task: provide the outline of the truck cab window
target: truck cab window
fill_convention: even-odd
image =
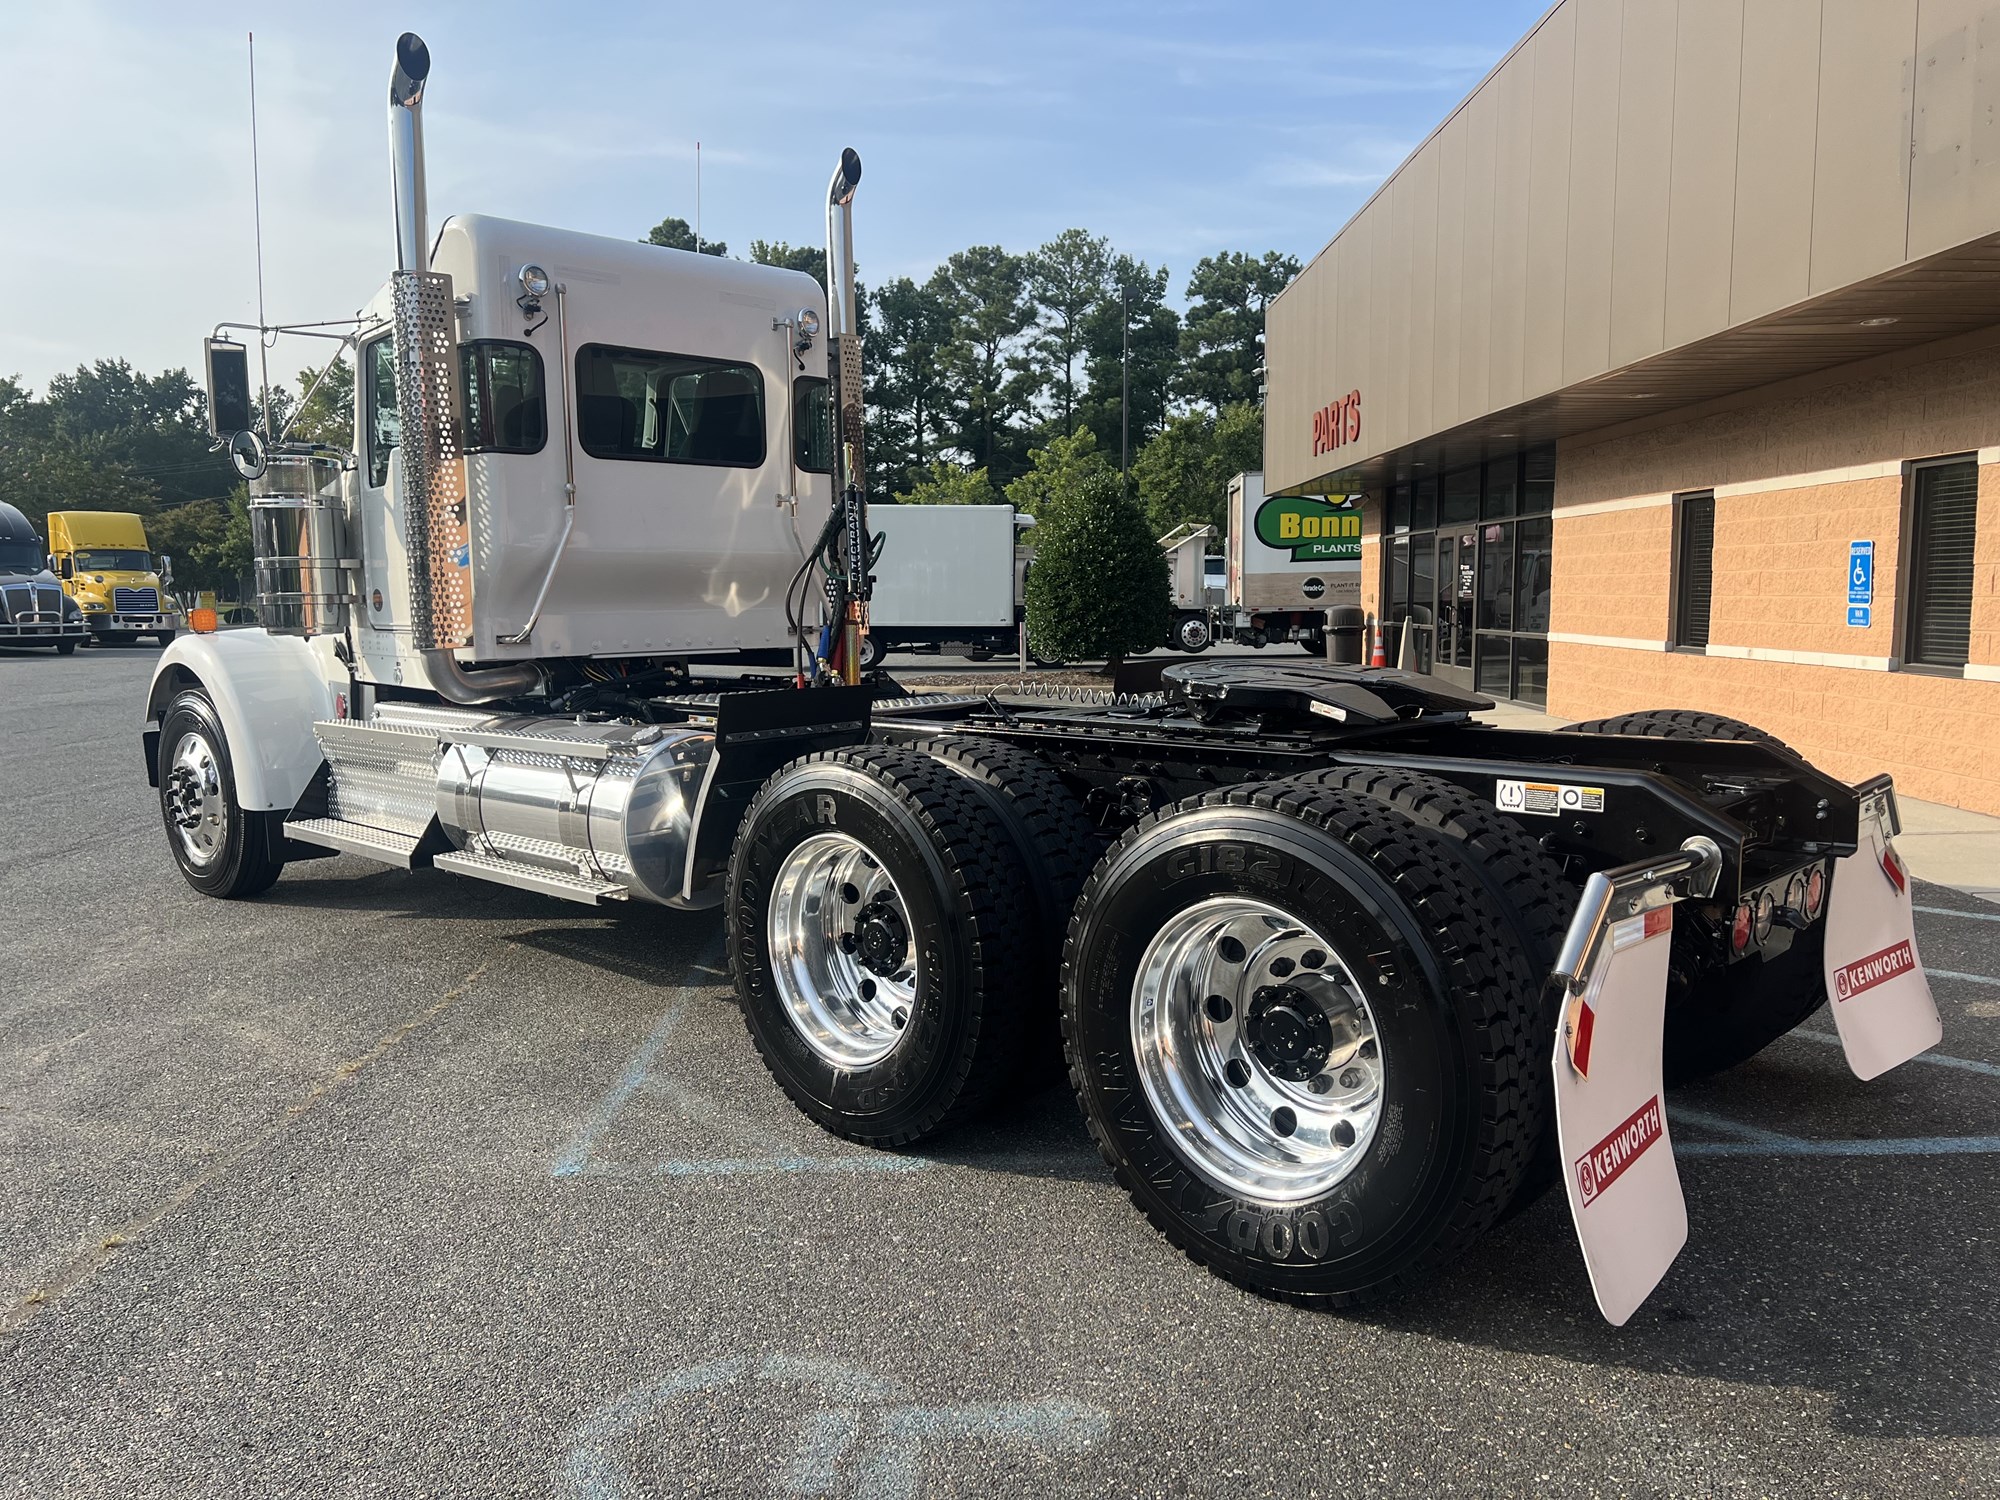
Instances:
[[[370,486],[379,489],[387,484],[389,455],[400,443],[400,423],[397,402],[393,340],[385,337],[367,346],[363,364],[366,374],[365,435]]]
[[[596,458],[747,467],[761,467],[766,451],[762,374],[753,366],[679,355],[587,344],[577,354],[579,440],[586,453]]]
[[[546,442],[547,418],[541,357],[529,345],[497,341],[476,341],[462,346],[466,450],[520,453],[540,452]]]
[[[821,473],[833,473],[836,449],[834,413],[830,380],[814,377],[798,377],[794,383],[794,430],[796,466],[802,470]]]
[[[83,572],[145,572],[151,570],[151,562],[148,554],[142,551],[121,549],[92,549],[78,551],[74,554],[76,567]]]

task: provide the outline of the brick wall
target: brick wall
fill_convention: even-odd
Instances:
[[[1897,632],[1906,460],[1983,450],[1970,660],[1991,679],[2000,665],[2000,461],[2000,348],[1961,348],[1927,362],[1902,355],[1847,378],[1815,377],[1757,397],[1715,403],[1689,418],[1563,446],[1558,455],[1550,680],[1550,711],[1568,718],[1595,717],[1642,707],[1696,707],[1757,723],[1849,780],[1888,769],[1908,795],[2000,814],[2000,681],[1876,669],[1900,655]],[[1706,655],[1663,650],[1672,630],[1673,494],[1707,489],[1717,491],[1710,648]],[[1848,545],[1858,538],[1875,541],[1874,623],[1863,629],[1845,624]],[[1844,664],[1755,659],[1758,652],[1834,657]]]

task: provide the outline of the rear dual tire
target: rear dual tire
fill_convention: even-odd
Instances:
[[[1825,1002],[1824,921],[1795,933],[1787,950],[1772,957],[1757,956],[1730,963],[1723,958],[1726,933],[1689,903],[1677,911],[1669,969],[1664,1056],[1665,1081],[1671,1086],[1692,1082],[1742,1064],[1796,1028]],[[1733,718],[1694,710],[1647,710],[1570,725],[1568,731],[1684,740],[1705,739],[1769,744],[1790,754],[1790,747],[1758,727]]]
[[[1339,1307],[1391,1297],[1450,1261],[1503,1217],[1527,1178],[1547,1125],[1538,980],[1518,933],[1472,875],[1459,841],[1360,791],[1298,779],[1222,791],[1146,819],[1118,842],[1093,874],[1071,924],[1064,965],[1063,1024],[1071,1077],[1093,1137],[1134,1204],[1176,1245],[1218,1274],[1263,1294]]]

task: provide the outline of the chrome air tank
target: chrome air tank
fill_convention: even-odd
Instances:
[[[668,905],[707,905],[705,900],[682,901],[695,804],[715,744],[712,726],[580,722],[574,718],[498,716],[474,726],[444,728],[437,774],[437,812],[444,832],[460,849],[517,865],[615,884],[639,898]]]

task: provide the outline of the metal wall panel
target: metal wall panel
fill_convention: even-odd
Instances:
[[[1901,264],[1907,249],[1913,85],[1912,57],[1917,17],[1917,0],[1823,0],[1809,288],[1816,295]]]
[[[1568,231],[1562,329],[1561,383],[1592,377],[1607,368],[1609,356],[1619,125],[1624,0],[1573,0],[1576,22],[1567,203]]]
[[[1384,406],[1377,409],[1392,431],[1409,431],[1410,368],[1414,353],[1411,319],[1414,243],[1413,220],[1414,172],[1405,170],[1390,185],[1385,233],[1377,235],[1374,247],[1376,275],[1377,341],[1374,347],[1377,369],[1386,371],[1386,378],[1378,379]]]
[[[1461,114],[1445,126],[1437,143],[1438,170],[1436,228],[1437,239],[1432,367],[1432,430],[1454,425],[1462,417],[1459,371],[1463,341],[1464,301],[1464,249],[1466,238],[1466,118]]]
[[[1664,348],[1669,205],[1673,141],[1678,7],[1653,0],[1627,0],[1622,17],[1608,350],[1605,368],[1622,365]]]
[[[1523,366],[1526,323],[1533,102],[1533,54],[1524,52],[1494,78],[1494,144],[1491,312],[1487,401],[1494,407],[1510,405],[1523,399]]]
[[[1915,259],[1990,231],[2000,215],[2000,118],[1996,118],[1995,102],[2000,96],[2000,5],[1990,0],[1920,0],[1918,9],[1908,254]]]
[[[1730,305],[1730,321],[1738,324],[1804,299],[1809,291],[1822,0],[1753,0],[1744,9]]]
[[[1736,179],[1737,137],[1744,0],[1680,0],[1677,33],[1664,327],[1669,348],[1715,333],[1728,325]]]
[[[1574,1],[1552,14],[1537,32],[1529,48],[1533,63],[1533,106],[1530,151],[1527,293],[1523,345],[1523,395],[1534,396],[1559,388],[1562,382],[1573,102],[1578,3]]]
[[[1437,152],[1427,152],[1414,161],[1403,175],[1409,192],[1409,305],[1406,350],[1407,379],[1404,419],[1408,431],[1434,431],[1433,370],[1434,332],[1438,286],[1438,197],[1440,158]]]
[[[1498,105],[1495,91],[1489,87],[1474,97],[1461,114],[1466,144],[1464,235],[1462,261],[1462,329],[1459,420],[1493,409],[1491,374],[1493,316],[1495,184]]]

